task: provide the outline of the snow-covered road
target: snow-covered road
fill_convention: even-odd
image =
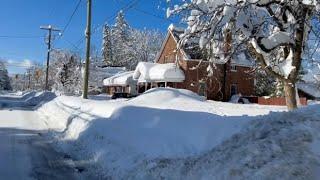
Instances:
[[[39,120],[36,113],[34,111],[26,109],[26,110],[13,109],[3,110],[0,109],[0,179],[81,179],[80,175],[74,167],[72,162],[66,155],[59,153],[52,148],[49,141],[43,136],[46,132],[46,126],[44,122]]]

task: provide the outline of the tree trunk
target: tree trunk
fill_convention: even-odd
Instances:
[[[288,82],[284,82],[284,90],[285,92],[286,104],[288,108],[288,110],[293,110],[297,108],[296,90],[295,86],[296,85]]]

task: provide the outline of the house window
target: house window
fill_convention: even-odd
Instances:
[[[206,96],[206,90],[207,86],[206,88],[206,82],[199,82],[199,95],[202,96]]]
[[[237,70],[237,66],[235,65],[231,65],[231,71],[236,72]]]
[[[158,87],[165,87],[165,82],[159,82],[158,85]]]
[[[232,96],[238,94],[237,89],[237,85],[236,84],[232,84],[230,90],[230,95]]]

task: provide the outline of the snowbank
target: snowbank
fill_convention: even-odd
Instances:
[[[258,118],[250,123],[247,128],[225,141],[208,152],[200,155],[189,158],[161,158],[144,162],[129,173],[125,178],[132,179],[318,179],[320,167],[320,135],[319,131],[320,125],[320,105],[315,105],[292,112],[282,113],[276,113],[266,116]]]
[[[0,107],[10,108],[15,107],[15,108],[19,107],[21,108],[41,106],[44,103],[50,101],[56,97],[56,96],[54,93],[50,92],[38,92],[33,91],[25,93],[21,96],[15,95],[10,95],[0,96]]]
[[[111,100],[107,101],[91,100],[84,100],[80,98],[74,97],[61,96],[50,102],[42,106],[38,111],[47,124],[55,130],[55,138],[57,138],[57,147],[61,150],[81,160],[81,161],[95,164],[94,170],[104,173],[102,177],[111,177],[115,179],[120,179],[125,177],[126,175],[144,162],[159,158],[186,158],[202,154],[210,150],[240,131],[254,117],[244,116],[239,104],[223,103],[219,103],[212,101],[205,101],[200,97],[191,91],[168,88],[157,88],[148,91],[142,95],[130,100]],[[244,109],[258,112],[258,114],[269,113],[271,109],[259,106],[248,105]]]
[[[203,103],[205,100],[205,98],[198,95],[188,90],[183,89],[165,88],[154,88],[147,91],[142,95],[132,99],[127,102],[133,105],[151,107],[156,107],[160,108],[160,106],[171,107],[171,105],[176,105],[181,104],[184,108],[183,103],[183,102],[188,103],[186,102],[198,103],[202,101]],[[197,102],[192,102],[194,101],[199,101]]]

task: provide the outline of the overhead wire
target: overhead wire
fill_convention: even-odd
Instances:
[[[0,35],[0,38],[16,39],[27,39],[38,38],[42,38],[45,36],[32,36],[18,35]]]
[[[98,30],[100,28],[107,22],[111,21],[113,19],[117,16],[118,11],[122,10],[124,12],[129,10],[135,6],[140,0],[132,0],[121,8],[117,10],[114,14],[106,18],[102,24],[99,24],[94,27],[92,33],[90,34],[95,34]],[[77,49],[78,49],[80,45],[84,42],[85,38],[86,37],[83,37],[79,39],[76,44]]]

